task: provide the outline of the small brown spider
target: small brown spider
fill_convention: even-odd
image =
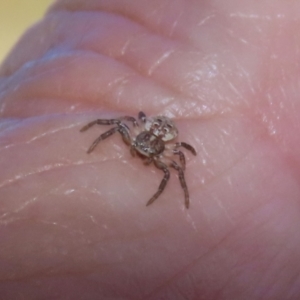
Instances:
[[[177,137],[178,131],[172,120],[164,116],[159,116],[148,118],[146,116],[143,112],[139,112],[137,121],[134,117],[126,116],[115,119],[98,119],[91,122],[86,125],[80,130],[81,132],[85,131],[96,124],[101,125],[117,125],[99,136],[92,144],[86,153],[92,152],[101,140],[103,140],[117,132],[121,134],[123,141],[130,147],[130,151],[133,156],[137,155],[144,160],[144,164],[148,165],[153,162],[156,167],[164,172],[164,176],[157,191],[147,203],[147,206],[154,202],[158,198],[165,188],[170,177],[170,172],[168,167],[171,167],[178,171],[179,179],[185,195],[185,205],[187,209],[189,206],[189,194],[184,175],[185,165],[185,155],[177,148],[182,147],[196,155],[195,149],[190,145],[184,142],[168,143],[172,141]],[[134,136],[132,136],[129,126],[123,121],[131,122],[133,125]],[[178,155],[179,157],[180,164],[170,158],[173,155]]]

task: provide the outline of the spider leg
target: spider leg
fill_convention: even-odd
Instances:
[[[178,171],[179,181],[180,179],[181,187],[183,188],[185,197],[185,204],[186,208],[189,208],[189,194],[187,186],[184,175],[183,169],[174,161],[173,160],[170,166],[176,170]]]
[[[119,131],[125,144],[127,144],[129,146],[132,144],[131,139],[129,132],[129,129],[126,124],[120,123],[118,127],[118,131]]]
[[[80,133],[81,132],[88,130],[91,127],[97,124],[98,125],[107,125],[120,124],[121,121],[117,119],[98,119],[96,120],[95,120],[87,124],[83,127],[80,129]]]
[[[156,160],[154,160],[154,164],[156,167],[164,172],[164,176],[161,182],[157,191],[147,203],[146,206],[148,206],[151,204],[158,198],[165,188],[170,177],[170,173],[168,169],[167,165],[166,165],[160,161]]]
[[[191,152],[192,152],[192,154],[196,156],[197,154],[195,149],[190,145],[184,142],[178,142],[178,144],[177,142],[175,146],[176,148],[181,147],[183,147]]]
[[[185,170],[186,163],[185,156],[183,152],[177,149],[174,149],[173,152],[175,155],[179,155],[179,157],[182,169]]]
[[[136,156],[136,151],[134,147],[135,146],[131,146],[130,148],[130,152],[133,158],[134,157]]]
[[[79,130],[82,132],[87,130],[91,127],[97,124],[98,125],[111,125],[115,124],[120,125],[122,120],[128,121],[133,123],[134,126],[138,126],[138,124],[135,118],[130,116],[125,116],[115,119],[98,119],[91,122],[87,124]]]
[[[137,155],[138,155],[137,146],[137,144],[134,138],[133,141],[131,138],[130,152],[133,158],[134,157]]]
[[[127,121],[132,122],[134,127],[138,126],[138,123],[134,117],[128,116],[122,116],[124,117],[120,117],[118,120],[122,121],[123,120]]]
[[[147,157],[144,162],[144,166],[145,164],[146,166],[151,164],[153,161],[153,157]]]
[[[127,145],[131,145],[131,139],[129,134],[129,130],[127,126],[127,125],[121,123],[116,127],[114,127],[102,134],[94,141],[88,150],[87,153],[91,153],[95,148],[98,144],[99,142],[107,138],[117,132],[119,132],[121,135],[123,140]]]
[[[146,116],[144,112],[140,111],[138,115],[138,119],[141,120],[144,124],[146,121]]]
[[[87,153],[91,153],[100,141],[105,139],[112,135],[118,131],[119,131],[119,127],[114,127],[112,128],[106,132],[100,135],[92,144],[88,150]]]

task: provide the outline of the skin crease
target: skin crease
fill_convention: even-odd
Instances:
[[[299,113],[300,5],[298,1],[268,0],[261,1],[131,0],[63,0],[56,3],[41,22],[27,32],[2,65],[0,73],[0,167],[0,299],[190,299],[297,299],[300,292],[300,243],[298,230],[300,225],[300,156]],[[97,118],[109,118],[124,115],[136,116],[141,109],[148,115],[164,115],[174,118],[179,130],[179,140],[192,144],[199,154],[195,157],[186,151],[187,165],[186,176],[191,202],[190,208],[185,210],[183,193],[174,169],[165,192],[149,207],[144,206],[157,189],[163,174],[152,165],[147,167],[137,158],[132,158],[128,148],[117,134],[102,143],[89,155],[85,153],[94,139],[109,128],[105,126],[94,127],[83,133],[78,132],[82,126]]]

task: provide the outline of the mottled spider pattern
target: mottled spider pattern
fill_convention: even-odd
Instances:
[[[169,167],[175,169],[178,173],[181,186],[184,192],[185,202],[186,209],[189,207],[189,194],[184,174],[186,162],[184,153],[179,148],[184,148],[190,151],[193,155],[197,155],[195,149],[190,145],[184,142],[174,142],[178,134],[178,130],[172,120],[164,116],[159,116],[147,118],[143,112],[139,112],[138,119],[130,116],[125,116],[113,119],[98,119],[91,122],[84,126],[80,131],[83,132],[95,125],[115,125],[113,127],[99,136],[92,144],[86,152],[91,153],[95,148],[99,142],[109,137],[115,133],[119,132],[125,144],[130,148],[130,152],[132,156],[137,156],[143,159],[145,165],[149,165],[153,163],[155,167],[163,172],[164,176],[159,186],[157,191],[146,204],[147,206],[153,203],[161,194],[164,190],[170,177]],[[179,157],[179,161],[175,160],[175,156]]]

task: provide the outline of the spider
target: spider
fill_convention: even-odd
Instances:
[[[109,137],[115,133],[119,132],[125,144],[130,148],[131,156],[137,156],[143,159],[146,166],[152,163],[165,174],[156,192],[147,203],[146,206],[152,204],[161,194],[164,190],[170,177],[169,167],[175,169],[178,173],[181,186],[184,192],[185,203],[185,207],[189,208],[189,194],[184,175],[185,165],[185,154],[178,149],[182,147],[190,151],[193,155],[197,155],[195,149],[190,145],[184,142],[171,142],[178,136],[178,130],[172,120],[164,116],[159,116],[147,118],[144,112],[140,111],[138,115],[138,120],[130,116],[125,116],[114,119],[98,119],[91,122],[84,126],[80,131],[83,132],[95,125],[116,125],[102,134],[94,141],[87,151],[87,153],[91,153],[95,148],[99,142]],[[172,154],[178,156],[179,162],[171,158]],[[132,124],[133,136],[129,127],[125,122]]]

